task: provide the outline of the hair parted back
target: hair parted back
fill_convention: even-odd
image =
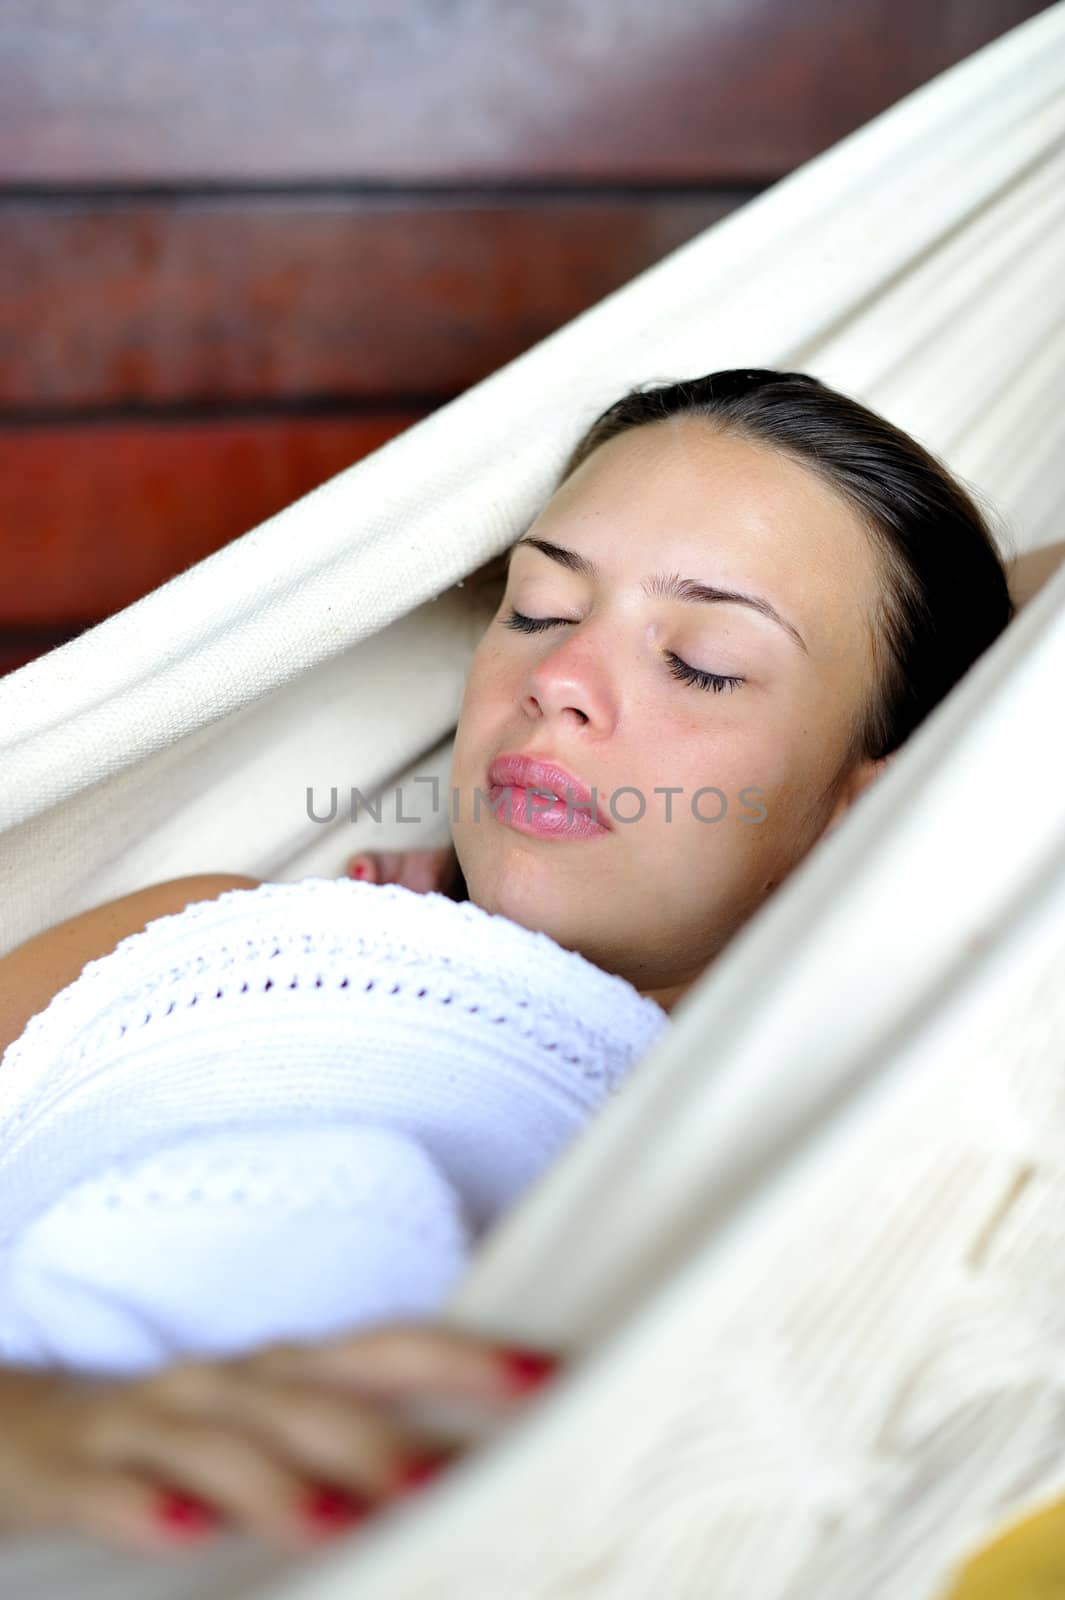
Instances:
[[[909,435],[861,403],[805,373],[745,368],[714,372],[696,379],[633,388],[603,412],[585,432],[566,461],[558,487],[601,445],[629,429],[685,416],[706,418],[715,428],[783,452],[816,473],[858,513],[882,558],[884,582],[872,643],[879,674],[878,689],[856,734],[854,754],[877,760],[898,748],[1009,623],[1014,610],[997,542],[975,501],[940,461]]]

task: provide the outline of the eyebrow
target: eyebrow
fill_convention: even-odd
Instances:
[[[673,574],[657,573],[643,580],[640,590],[650,598],[660,598],[699,603],[744,605],[771,619],[787,632],[808,655],[808,648],[799,631],[763,597],[722,588]],[[508,553],[506,566],[509,573],[510,559],[516,550],[530,545],[559,565],[581,576],[595,580],[601,575],[598,564],[577,552],[537,537],[526,536],[519,539]]]

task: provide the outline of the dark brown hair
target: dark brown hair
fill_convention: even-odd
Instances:
[[[874,620],[873,647],[880,674],[878,690],[855,735],[853,754],[875,760],[896,750],[1003,630],[1014,613],[1003,563],[994,537],[976,503],[942,463],[907,434],[864,405],[804,373],[757,369],[730,369],[690,380],[632,389],[600,415],[573,448],[559,480],[559,487],[600,445],[631,428],[687,415],[709,419],[718,429],[784,452],[816,473],[858,513],[882,556],[885,580],[879,614]]]

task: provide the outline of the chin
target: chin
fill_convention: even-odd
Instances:
[[[487,868],[467,879],[470,896],[481,908],[491,913],[501,915],[532,930],[551,933],[558,920],[558,907],[554,887],[526,871],[498,870]]]

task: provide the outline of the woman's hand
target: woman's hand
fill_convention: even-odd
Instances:
[[[434,892],[445,893],[454,881],[458,870],[458,863],[454,846],[440,848],[399,851],[366,852],[352,857],[347,864],[345,875],[378,884],[394,883],[420,893]]]
[[[0,1530],[9,1535],[46,1530],[75,1531],[122,1549],[162,1551],[219,1527],[261,1536],[285,1549],[302,1549],[342,1530],[419,1485],[463,1452],[453,1441],[389,1414],[390,1403],[464,1399],[505,1416],[557,1368],[557,1357],[502,1347],[470,1332],[429,1322],[383,1325],[313,1344],[279,1343],[233,1359],[183,1361],[132,1379],[91,1379],[43,1369],[0,1368]]]

